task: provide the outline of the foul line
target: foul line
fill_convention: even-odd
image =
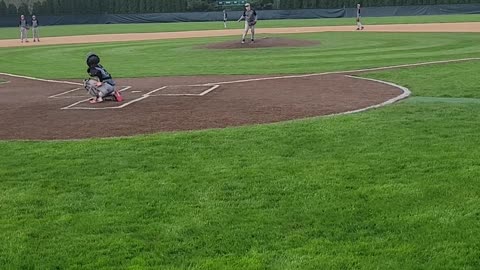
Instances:
[[[199,94],[164,94],[148,95],[151,96],[203,96],[211,92],[220,87],[220,85],[215,85],[210,88],[204,91]],[[192,87],[192,85],[183,85],[187,87]],[[210,86],[208,85],[195,85],[198,86]],[[165,87],[168,88],[168,86]]]
[[[437,64],[459,62],[480,60],[480,57],[474,57],[472,58],[465,58],[448,60],[444,60],[425,62],[409,64],[405,64],[390,66],[372,68],[351,70],[343,71],[337,71],[317,73],[296,75],[290,75],[269,77],[238,80],[231,81],[215,82],[202,84],[184,85],[187,86],[212,86],[217,85],[238,83],[247,82],[269,80],[280,79],[299,78],[324,75],[337,74],[354,73],[374,71],[393,69],[405,67],[411,67],[428,65]],[[13,77],[33,80],[47,82],[68,84],[75,85],[83,85],[82,83],[78,83],[74,82],[44,79],[6,73],[1,73],[0,71],[0,75],[10,76]]]
[[[27,76],[13,74],[5,73],[0,72],[0,75],[3,75],[18,78],[33,80],[38,81],[47,82],[58,83],[74,85],[84,85],[81,83],[66,81],[62,81],[56,80],[44,79]]]
[[[390,66],[372,68],[351,70],[343,71],[337,71],[317,73],[296,75],[290,75],[269,77],[259,78],[246,79],[230,81],[216,82],[201,84],[185,85],[188,86],[213,86],[217,85],[238,83],[247,82],[269,80],[280,79],[299,78],[324,75],[337,74],[354,73],[374,71],[393,69],[405,67],[411,67],[428,65],[437,64],[459,62],[480,60],[477,56],[473,58],[466,58],[446,60],[433,61],[417,63],[409,64],[405,64]],[[6,73],[1,73],[0,71],[0,75],[10,76],[13,77],[33,80],[47,82],[68,84],[77,85],[84,85],[81,83],[44,79]]]
[[[76,91],[80,90],[82,88],[76,88],[71,90],[70,90],[54,95],[47,97],[50,98],[56,98],[62,95],[63,95]]]
[[[209,83],[202,84],[188,85],[189,86],[208,86],[215,85],[230,84],[247,82],[260,81],[280,79],[297,78],[301,78],[326,75],[339,74],[355,73],[375,71],[394,69],[406,67],[424,66],[427,65],[447,63],[459,62],[480,60],[480,58],[462,58],[464,59],[443,60],[418,63],[397,65],[391,66],[362,69],[343,71],[337,71],[317,73],[296,75],[290,75],[269,77],[257,78],[245,79],[232,81],[228,81]]]
[[[426,65],[449,63],[471,61],[480,60],[477,56],[476,58],[468,58],[445,60],[433,61],[409,64],[405,64],[372,68],[360,69],[345,71],[337,71],[317,73],[297,75],[276,76],[272,77],[257,78],[229,81],[217,82],[201,84],[187,85],[185,86],[212,86],[211,88],[197,95],[204,95],[214,90],[223,84],[230,84],[247,82],[294,78],[303,78],[315,76],[356,73],[385,70],[407,67],[425,66]],[[132,101],[125,103],[120,106],[113,107],[95,108],[83,107],[71,108],[74,106],[89,100],[90,98],[75,103],[60,109],[81,109],[90,110],[113,109],[119,109],[149,97],[154,93],[168,87],[167,85],[151,91]],[[68,84],[77,85],[83,85],[83,84],[74,82],[53,80],[43,79],[0,72],[1,75],[33,80],[47,82]],[[389,101],[362,109],[344,113],[339,113],[342,114],[353,113],[362,111],[377,107],[380,107],[395,102],[390,100]],[[371,79],[367,79],[369,80],[390,85],[400,89],[409,95],[410,91],[406,88],[392,83]],[[192,94],[162,94],[165,95],[194,95]],[[130,89],[131,85],[119,91],[121,92]],[[360,79],[357,76],[353,78]],[[395,101],[400,99],[391,99]],[[336,116],[340,114],[332,114]]]

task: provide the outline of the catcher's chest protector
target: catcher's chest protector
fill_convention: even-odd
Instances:
[[[106,82],[113,86],[115,85],[115,83],[112,78],[112,77],[108,72],[106,69],[101,66],[97,66],[97,67],[90,68],[89,72],[90,76],[99,78],[101,82]]]

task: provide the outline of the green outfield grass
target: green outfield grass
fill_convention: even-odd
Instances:
[[[69,78],[80,79],[85,77],[85,57],[91,50],[102,56],[102,62],[115,77],[135,77],[177,75],[222,74],[252,74],[305,73],[375,67],[407,63],[414,63],[434,60],[455,59],[469,57],[480,57],[480,35],[472,33],[445,34],[441,33],[355,33],[323,33],[291,35],[285,37],[300,38],[319,41],[320,45],[304,48],[286,48],[243,50],[213,50],[200,48],[201,45],[228,40],[238,42],[238,37],[223,37],[204,39],[187,39],[125,43],[36,47],[20,48],[5,48],[0,50],[0,71],[46,78]]]
[[[163,23],[137,24],[116,24],[94,25],[79,25],[53,26],[41,27],[41,37],[65,36],[95,34],[134,33],[167,32],[205,30],[223,30],[223,21],[217,22]],[[476,22],[480,21],[480,14],[473,14],[471,15],[454,15],[410,16],[380,17],[363,18],[366,25],[381,24],[400,24],[423,23],[467,22]],[[288,27],[323,26],[352,25],[353,28],[355,24],[354,18],[338,18],[333,19],[306,19],[272,20],[260,21],[258,26],[265,28]],[[19,32],[17,27],[12,28],[0,28],[0,39],[12,39],[19,38]],[[244,27],[244,23],[238,23],[234,20],[228,23],[229,29],[240,29]],[[261,17],[261,10],[259,14]]]
[[[362,75],[407,85],[413,92],[413,97],[394,105],[354,115],[316,118],[276,124],[203,131],[160,134],[127,138],[62,142],[0,142],[0,269],[336,269],[476,269],[480,263],[480,194],[479,107],[477,75],[480,71],[479,61],[376,72]],[[191,48],[206,43],[205,39],[101,45],[97,48],[112,73],[119,76],[174,75],[214,73],[306,73],[314,71],[350,69],[434,60],[479,56],[478,34],[411,34],[323,33],[298,36],[323,41],[321,46],[299,49],[267,49],[255,51],[209,51]],[[36,76],[79,78],[84,71],[82,56],[91,48],[78,45],[47,48],[0,49],[0,70]],[[154,54],[167,68],[157,63],[137,60]],[[50,53],[53,49],[62,61],[52,62]]]
[[[414,89],[414,96],[433,97],[480,98],[479,81],[475,79],[478,75],[478,71],[480,62],[476,61],[463,63],[443,65],[439,65],[420,67],[413,69],[411,68],[399,69],[394,72],[389,72],[369,73],[366,77],[379,79],[387,81],[394,81],[403,86]],[[422,85],[421,89],[415,89],[415,85]],[[432,73],[435,74],[435,80],[432,79]],[[462,76],[452,75],[453,74],[462,74]],[[465,76],[472,79],[465,80]]]

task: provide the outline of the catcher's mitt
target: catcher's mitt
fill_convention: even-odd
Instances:
[[[99,92],[99,90],[97,86],[97,82],[100,80],[95,80],[95,78],[88,78],[90,79],[85,79],[83,85],[84,87],[91,96],[98,96]]]

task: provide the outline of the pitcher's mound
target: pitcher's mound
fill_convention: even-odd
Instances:
[[[307,40],[293,39],[274,37],[263,37],[257,39],[252,43],[250,39],[246,39],[246,41],[243,45],[240,40],[229,41],[218,43],[211,44],[204,46],[204,48],[213,49],[234,49],[257,48],[280,47],[305,47],[317,45],[319,44],[319,42]]]

